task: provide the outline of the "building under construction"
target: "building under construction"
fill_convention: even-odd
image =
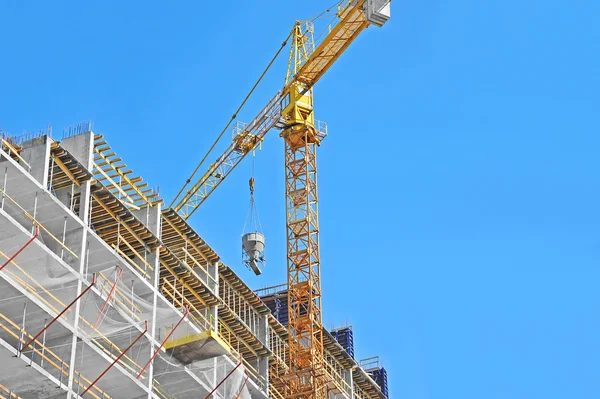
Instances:
[[[0,398],[242,398],[387,399],[387,373],[374,358],[356,361],[351,327],[327,331],[322,324],[316,180],[316,148],[327,135],[326,126],[313,119],[312,87],[361,31],[370,25],[382,26],[389,16],[389,1],[341,1],[334,21],[320,43],[313,42],[313,25],[297,23],[290,34],[291,50],[285,87],[247,124],[235,124],[232,144],[202,176],[170,206],[141,177],[134,174],[101,135],[93,133],[91,124],[80,124],[56,140],[49,131],[18,138],[2,133],[0,156]],[[279,128],[286,145],[286,197],[288,244],[288,284],[256,291],[247,286],[187,222],[193,212],[246,155],[255,149],[270,129]],[[244,241],[249,264],[257,273],[262,236],[254,231]]]
[[[0,254],[3,260],[0,273],[0,395],[5,398],[146,398],[203,398],[210,394],[222,398],[284,398],[283,380],[287,366],[287,327],[285,286],[253,292],[175,210],[163,208],[161,199],[117,155],[101,135],[85,132],[57,141],[45,134],[23,142],[4,136],[0,156],[1,203],[0,208]],[[342,339],[336,340],[339,331],[323,331],[327,387],[329,398],[384,399],[387,385],[375,382],[380,368],[364,370],[354,356],[350,329]]]

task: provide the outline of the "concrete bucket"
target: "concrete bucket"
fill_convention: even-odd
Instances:
[[[258,265],[259,261],[260,263],[264,262],[264,257],[262,254],[265,248],[265,238],[263,234],[256,232],[251,232],[243,235],[242,238],[242,248],[245,255],[244,262],[254,271],[256,275],[260,275],[262,272]]]

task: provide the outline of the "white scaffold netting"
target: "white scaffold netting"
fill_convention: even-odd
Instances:
[[[132,279],[131,271],[126,277],[119,267],[113,266],[102,270],[95,270],[96,280],[95,289],[87,291],[78,302],[79,308],[78,328],[90,340],[108,350],[122,351],[133,343],[149,321],[148,333],[152,332],[152,320],[154,320],[154,337],[159,344],[173,331],[172,339],[205,331],[210,325],[208,309],[194,309],[195,315],[181,321],[181,296],[172,298],[171,303],[160,296],[155,297],[152,289],[139,280]],[[171,392],[177,392],[176,397],[204,397],[214,389],[213,397],[225,399],[250,399],[248,375],[237,356],[223,355],[185,365],[180,364],[168,351],[161,350],[153,362],[155,388],[164,391],[167,397],[172,397]],[[7,276],[34,294],[43,305],[58,314],[77,297],[80,276],[70,267],[65,265],[56,253],[52,254],[38,248],[6,265],[3,271]],[[131,347],[123,359],[134,372],[138,372],[149,360],[155,348],[145,337]],[[65,330],[64,337],[46,343],[46,348],[56,353],[57,358],[68,362],[71,345],[71,335]],[[6,254],[12,254],[22,246],[22,236],[1,249]],[[72,327],[75,320],[75,304],[61,318]],[[79,366],[79,352],[81,351],[81,365],[84,360],[84,345],[80,342],[75,367]],[[88,274],[86,283],[82,283],[82,289],[86,290],[93,276]],[[18,302],[22,297],[0,299]],[[51,319],[47,313],[42,322],[42,326]],[[140,378],[147,379],[147,370]]]

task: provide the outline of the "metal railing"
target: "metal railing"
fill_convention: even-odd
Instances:
[[[213,314],[206,315],[188,300],[182,292],[177,289],[175,285],[165,278],[163,281],[162,293],[173,301],[173,305],[182,310],[185,306],[189,306],[190,312],[188,316],[200,331],[212,330],[216,324],[216,333],[228,346],[233,357],[237,358],[240,352],[240,343],[249,351],[258,357],[255,351],[246,343],[225,323],[220,318],[216,318],[216,323]],[[246,370],[254,382],[263,389],[266,389],[267,381],[245,358],[241,358]]]
[[[269,295],[281,292],[287,290],[287,284],[279,284],[281,285],[272,286],[254,290],[254,293],[260,297]]]
[[[47,365],[60,372],[57,378],[62,385],[63,381],[63,377],[69,377],[69,365],[65,360],[61,358],[42,342],[36,339],[30,359],[32,363],[35,355],[40,359],[43,359]],[[4,314],[0,313],[0,328],[22,345],[29,338],[34,338],[28,332],[7,318]],[[80,388],[84,389],[91,385],[91,381],[79,373],[74,372],[74,382]],[[92,390],[88,391],[90,395],[97,399],[107,399],[112,397],[94,385]],[[11,397],[19,398],[16,395]]]

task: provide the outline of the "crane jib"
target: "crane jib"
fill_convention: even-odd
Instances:
[[[260,143],[267,132],[280,121],[282,107],[280,101],[293,85],[300,83],[307,90],[311,88],[333,64],[355,38],[369,25],[382,26],[389,17],[389,0],[350,0],[344,1],[338,12],[338,21],[328,27],[329,32],[315,48],[293,77],[282,90],[278,92],[244,130],[240,135],[235,136],[227,149],[223,153],[194,184],[173,208],[185,219],[189,218],[192,214],[246,155]]]
[[[204,174],[181,199],[179,203],[175,206],[175,210],[185,219],[189,218],[202,203],[239,163],[246,155],[259,145],[268,131],[272,128],[280,121],[281,115],[281,92],[278,92],[249,124],[245,128],[245,129],[233,137],[231,143],[220,157],[212,164]]]

